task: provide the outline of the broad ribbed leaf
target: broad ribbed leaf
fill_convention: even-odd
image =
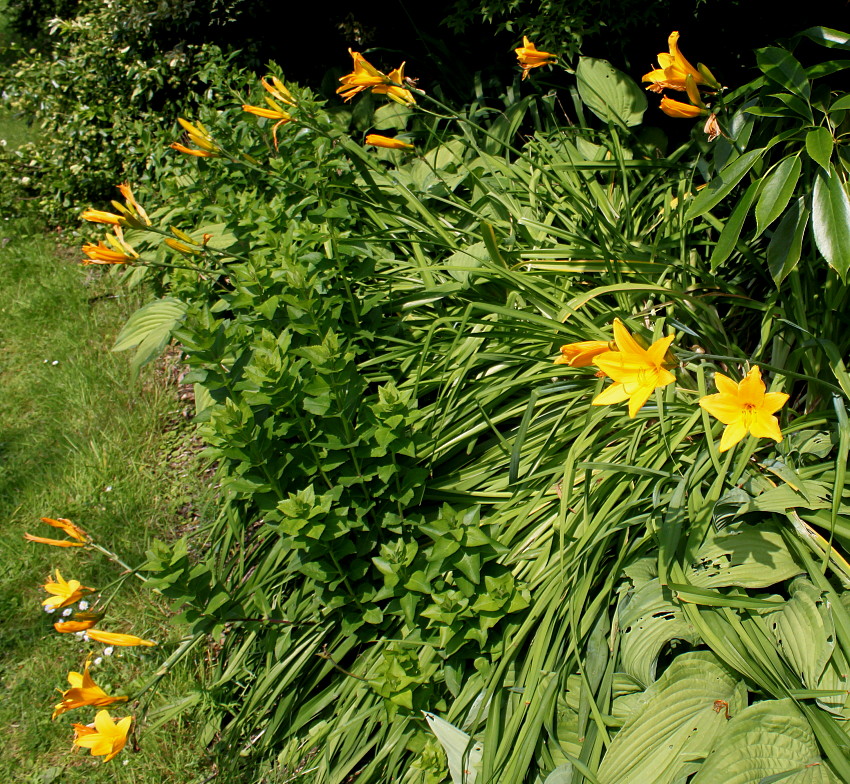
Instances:
[[[793,202],[783,216],[772,237],[766,252],[768,268],[777,287],[784,279],[797,265],[801,256],[803,239],[810,214],[803,197]]]
[[[802,163],[798,154],[787,158],[780,162],[767,178],[762,189],[755,212],[757,224],[757,236],[761,234],[767,226],[782,214],[794,193],[801,171]]]
[[[134,347],[138,347],[131,366],[137,369],[157,356],[167,343],[174,329],[185,317],[187,310],[186,304],[174,298],[167,297],[152,302],[136,311],[129,319],[120,332],[113,347],[112,351],[123,351]]]
[[[803,571],[793,559],[778,529],[772,524],[742,525],[735,531],[722,534],[712,533],[709,538],[699,549],[693,561],[686,570],[687,582],[698,587],[712,588],[734,586],[749,588],[764,588],[788,579]]]
[[[582,57],[576,71],[577,87],[581,99],[588,108],[602,120],[608,122],[623,123],[628,126],[640,125],[647,106],[647,102],[644,92],[630,77],[613,67],[607,60]]]
[[[792,668],[800,677],[803,685],[815,689],[835,647],[835,634],[832,620],[821,592],[808,579],[796,578],[791,587],[791,597],[781,610],[768,616],[769,625],[784,657]]]
[[[781,86],[807,100],[810,95],[810,85],[804,70],[798,61],[787,50],[777,47],[766,47],[756,51],[758,66],[767,77]]]
[[[841,277],[845,278],[850,265],[850,202],[834,167],[830,166],[829,175],[819,170],[814,187],[812,218],[812,229],[818,249],[832,268],[836,270]]]
[[[621,663],[624,670],[645,685],[649,685],[655,678],[658,656],[665,645],[673,640],[682,640],[695,645],[701,641],[700,636],[686,619],[680,607],[672,603],[669,592],[662,588],[660,581],[656,578],[638,587],[627,601],[622,604],[619,613],[619,626],[621,630]]]
[[[727,722],[725,707],[715,710],[716,700],[726,704],[733,715],[746,705],[746,688],[712,653],[702,651],[679,655],[656,682],[644,692],[641,706],[614,738],[599,768],[598,777],[600,784],[669,784],[693,770],[693,761],[707,754]]]
[[[732,712],[732,716],[691,784],[760,784],[769,777],[787,773],[788,777],[769,779],[794,784],[831,784],[837,780],[821,759],[811,728],[790,699],[761,701],[738,713]]]

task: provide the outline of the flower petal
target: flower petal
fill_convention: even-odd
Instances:
[[[749,430],[752,435],[759,438],[770,438],[778,442],[782,441],[782,436],[781,431],[777,417],[773,416],[762,410],[753,413],[750,423]]]
[[[720,373],[716,373],[714,377],[715,384],[718,390],[722,394],[732,396],[737,400],[738,392],[738,384],[726,376]]]
[[[699,405],[711,415],[727,426],[742,417],[742,408],[736,399],[723,393],[703,397],[699,401]]]
[[[769,392],[764,395],[764,400],[762,406],[762,411],[767,414],[772,414],[779,410],[787,402],[789,395],[777,392]]]
[[[656,387],[654,384],[647,384],[638,388],[631,396],[629,403],[629,417],[634,418],[639,410],[646,402]]]
[[[726,426],[722,435],[719,447],[719,452],[724,452],[736,444],[746,436],[747,432],[747,428],[742,419],[738,420]]]
[[[603,391],[592,400],[591,405],[605,405],[621,403],[629,399],[629,395],[625,390],[623,384],[619,383],[614,383]]]

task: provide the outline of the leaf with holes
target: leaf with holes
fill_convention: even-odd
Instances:
[[[749,588],[761,588],[768,587],[797,575],[803,571],[792,557],[778,528],[772,524],[742,525],[734,532],[721,534],[712,533],[698,551],[693,561],[685,570],[688,583],[697,587],[712,588],[734,586]]]
[[[680,607],[672,603],[669,590],[661,586],[657,578],[638,586],[631,595],[621,603],[619,611],[619,626],[621,630],[621,644],[620,655],[623,669],[646,686],[655,680],[657,660],[664,646],[677,639],[695,645],[702,641],[694,628],[686,619]]]

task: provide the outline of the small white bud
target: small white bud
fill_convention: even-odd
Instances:
[[[85,600],[81,600],[78,604],[78,608],[80,611],[84,611],[88,609],[90,605],[88,604],[90,603]]]
[[[93,664],[96,666],[99,666],[102,662],[102,657],[97,657],[93,660]]]
[[[114,650],[113,646],[107,646],[103,651],[103,655],[106,656],[110,656],[112,655]]]
[[[62,611],[62,616],[64,617],[68,617],[73,611],[74,610],[70,607],[66,608]]]
[[[57,608],[53,607],[44,607],[45,612],[49,613],[47,614],[51,614],[56,611],[54,610]]]

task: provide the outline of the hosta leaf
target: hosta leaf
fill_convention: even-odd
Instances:
[[[799,574],[803,571],[793,559],[776,525],[762,524],[757,526],[742,524],[738,530],[722,534],[712,533],[698,551],[694,560],[685,570],[688,583],[698,587],[712,588],[731,586],[750,588],[762,588],[770,586]]]
[[[187,310],[186,304],[174,298],[167,297],[152,302],[136,311],[129,319],[120,332],[113,347],[112,351],[121,351],[137,347],[136,353],[131,364],[135,370],[155,358],[165,346],[175,328],[185,317]]]
[[[604,757],[598,771],[599,784],[671,784],[692,770],[693,761],[708,754],[726,723],[726,704],[733,715],[745,706],[746,688],[712,653],[701,651],[679,655],[656,682],[644,692],[642,705],[615,736]],[[716,701],[723,703],[721,710],[716,708]]]
[[[480,742],[473,742],[469,735],[431,712],[423,712],[427,723],[445,751],[453,784],[474,784],[480,767],[480,763],[484,748]]]
[[[818,249],[828,263],[844,279],[850,267],[850,202],[835,168],[830,166],[829,174],[819,171],[815,182],[812,209],[812,229]]]
[[[576,70],[577,88],[582,101],[597,116],[605,122],[623,123],[628,126],[640,125],[647,106],[647,101],[643,90],[628,76],[615,68],[607,60],[582,57]]]
[[[622,603],[619,613],[619,625],[621,632],[620,654],[623,670],[647,686],[654,681],[658,657],[665,645],[673,640],[682,640],[695,645],[701,641],[700,636],[686,619],[680,607],[672,603],[669,591],[664,590],[657,578],[638,587],[628,599]]]
[[[791,784],[837,784],[837,780],[822,761],[811,728],[790,699],[761,701],[738,713],[734,713],[691,784],[760,784],[772,776],[771,781],[782,781]],[[778,775],[789,774],[787,779]]]
[[[815,689],[832,654],[835,645],[834,626],[823,594],[806,578],[798,578],[791,585],[791,597],[780,611],[768,615],[768,622],[783,655],[804,685]]]

